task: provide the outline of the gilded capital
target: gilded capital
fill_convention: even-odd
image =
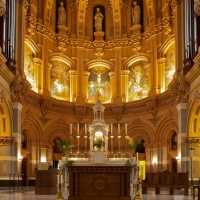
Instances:
[[[159,103],[158,99],[156,97],[155,99],[147,100],[146,103],[147,110],[149,110],[155,118],[156,116],[158,111]]]
[[[200,16],[200,0],[196,0],[195,5],[195,9],[194,10],[197,15]]]
[[[2,1],[4,0],[0,0],[0,16],[3,16],[5,14],[6,10],[6,4]]]

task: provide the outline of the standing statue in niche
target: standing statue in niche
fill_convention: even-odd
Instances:
[[[132,11],[132,15],[133,25],[135,25],[140,24],[141,14],[141,10],[139,5],[137,5],[137,1],[133,1],[134,8],[133,6]]]
[[[65,10],[63,1],[60,1],[60,6],[58,8],[58,19],[57,24],[60,25],[66,26],[66,11]]]
[[[102,32],[102,22],[104,17],[100,10],[100,8],[97,8],[96,11],[96,13],[94,17],[95,21],[94,28],[95,26],[95,31],[98,32]]]

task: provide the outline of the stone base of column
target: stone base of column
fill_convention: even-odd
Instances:
[[[95,40],[105,40],[103,38],[105,34],[103,31],[101,32],[94,32]]]
[[[113,97],[112,102],[113,103],[122,103],[122,97]]]
[[[83,103],[86,103],[86,98],[83,96],[77,96],[76,99],[76,103],[80,104],[78,103],[80,103],[81,106]]]
[[[132,32],[132,37],[134,35],[141,34],[142,26],[139,24],[135,25],[134,25],[130,28]]]
[[[61,25],[57,25],[58,34],[67,35],[68,35],[68,27]]]

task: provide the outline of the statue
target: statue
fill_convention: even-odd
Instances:
[[[102,32],[102,22],[104,17],[100,10],[100,8],[97,8],[96,11],[96,13],[94,17],[95,21],[94,28],[95,26],[95,31],[98,32]]]
[[[58,8],[58,19],[57,23],[58,25],[62,25],[66,26],[66,11],[65,10],[63,1],[60,1],[60,6]]]
[[[137,1],[133,1],[134,8],[133,6],[132,11],[132,15],[133,25],[135,25],[140,24],[141,14],[141,10],[139,5],[137,5]]]

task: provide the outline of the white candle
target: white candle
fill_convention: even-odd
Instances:
[[[118,122],[118,135],[120,135],[120,124]]]
[[[79,123],[77,123],[77,135],[79,135]]]
[[[125,133],[127,136],[127,123],[125,123]]]
[[[72,124],[70,124],[70,135],[72,135]]]
[[[111,122],[111,136],[113,133],[113,124]]]
[[[136,156],[137,162],[138,160],[138,153],[137,151]]]
[[[87,124],[85,124],[85,135],[87,135]]]

